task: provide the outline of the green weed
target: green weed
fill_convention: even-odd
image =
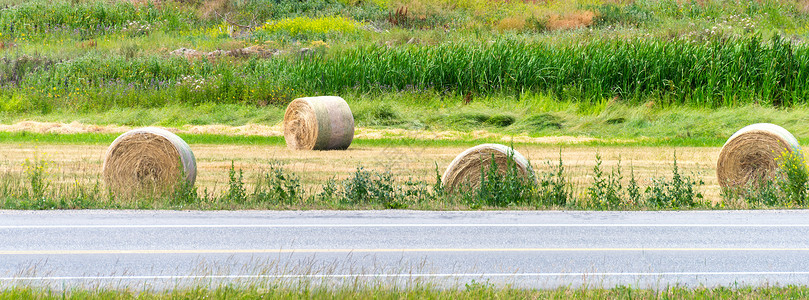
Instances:
[[[275,164],[271,164],[269,172],[259,176],[252,197],[256,202],[275,203],[290,205],[298,203],[304,198],[304,192],[299,179],[295,174],[287,172],[282,168]]]
[[[567,207],[573,203],[572,187],[565,175],[565,171],[560,148],[558,164],[554,165],[547,161],[547,172],[542,172],[538,178],[537,191],[533,194],[537,201],[537,205],[556,207]]]
[[[633,207],[641,203],[642,199],[642,195],[641,190],[635,177],[634,168],[633,166],[630,170],[630,179],[627,188],[627,194],[628,198],[626,203],[628,207]]]
[[[182,173],[174,187],[173,192],[168,201],[169,205],[175,205],[180,207],[192,205],[203,200],[200,197],[196,186],[189,182],[185,178],[185,174]],[[95,192],[97,195],[97,190]]]
[[[475,189],[470,191],[467,201],[473,208],[484,206],[500,207],[521,206],[531,201],[533,195],[535,180],[529,163],[527,174],[522,172],[513,158],[514,153],[510,152],[506,162],[505,171],[500,171],[499,167],[493,155],[489,166],[481,165],[480,172],[481,176],[479,184]]]
[[[360,166],[351,176],[342,182],[342,196],[344,200],[350,204],[358,205],[379,204],[389,208],[402,208],[406,206],[404,203],[400,202],[401,198],[402,192],[394,182],[390,172],[378,172],[366,170]]]
[[[40,160],[30,161],[27,158],[23,165],[27,182],[29,185],[29,194],[27,196],[34,199],[42,199],[48,191],[51,182],[47,179],[48,173],[47,168],[48,162]]]
[[[236,170],[233,162],[233,160],[228,174],[228,189],[224,197],[228,201],[233,202],[239,204],[243,204],[247,199],[247,195],[243,179],[243,172],[240,168],[237,172]]]
[[[596,153],[596,164],[593,169],[593,184],[587,190],[592,205],[601,209],[617,209],[624,206],[624,192],[623,190],[620,159],[617,166],[611,170],[611,172],[605,175],[601,168],[602,161],[600,154]]]
[[[784,194],[784,200],[795,205],[802,206],[807,204],[807,191],[809,179],[809,171],[805,159],[801,153],[791,151],[787,151],[779,156],[776,160],[779,167],[777,175],[777,185]]]
[[[696,180],[688,176],[680,174],[675,153],[672,171],[672,178],[656,178],[652,179],[652,184],[646,188],[646,192],[647,196],[646,201],[651,207],[658,208],[690,208],[699,205],[703,197],[695,188],[704,184],[701,180]]]
[[[806,160],[800,152],[786,151],[776,158],[778,169],[772,175],[752,180],[745,185],[729,189],[724,191],[724,201],[731,201],[739,198],[750,207],[799,207],[807,205],[807,197],[809,197],[809,168],[807,168]]]

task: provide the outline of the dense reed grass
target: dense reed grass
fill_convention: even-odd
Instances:
[[[477,98],[538,93],[564,101],[590,104],[612,99],[633,104],[653,102],[704,107],[738,106],[753,103],[780,107],[806,103],[809,93],[804,83],[809,79],[809,48],[795,37],[803,31],[806,13],[799,3],[771,0],[746,3],[714,2],[633,1],[629,3],[575,0],[540,3],[513,1],[394,1],[282,0],[270,2],[255,0],[231,1],[26,1],[6,0],[0,9],[0,112],[47,114],[60,111],[91,113],[126,107],[151,108],[209,103],[283,107],[289,100],[302,95],[345,94],[379,97],[404,91],[429,91],[431,95]],[[180,57],[167,54],[181,46],[203,50],[236,49],[252,45],[278,51],[273,56],[263,55]],[[554,29],[549,20],[562,20],[572,13],[593,16],[570,28]]]
[[[677,39],[668,41],[653,39],[605,40],[569,45],[550,45],[542,43],[528,43],[512,39],[501,39],[485,44],[469,43],[389,48],[374,46],[347,49],[320,55],[309,61],[292,64],[293,82],[311,90],[332,93],[352,89],[361,91],[423,89],[445,90],[455,93],[489,94],[497,92],[519,92],[525,90],[550,92],[561,98],[583,101],[598,101],[610,97],[639,101],[654,97],[668,103],[714,107],[756,102],[778,106],[805,103],[809,94],[806,83],[809,78],[809,48],[793,46],[789,41],[777,37],[764,42],[755,37],[748,39],[716,40],[700,43]]]
[[[809,94],[809,47],[795,45],[788,40],[778,37],[764,41],[755,37],[743,39],[715,39],[704,43],[678,39],[663,41],[652,39],[613,40],[601,39],[586,43],[557,45],[503,38],[483,44],[471,42],[431,46],[421,45],[394,47],[371,45],[314,50],[304,54],[293,53],[269,59],[254,58],[231,58],[190,60],[183,57],[157,56],[135,57],[90,55],[67,61],[25,55],[10,59],[0,70],[2,110],[45,112],[56,110],[83,111],[103,111],[118,107],[158,107],[171,104],[236,103],[283,106],[296,96],[339,93],[370,94],[405,91],[431,91],[446,94],[480,96],[510,94],[518,95],[525,91],[544,93],[573,102],[596,103],[609,99],[631,103],[657,102],[705,107],[737,106],[752,103],[782,107],[808,103]]]

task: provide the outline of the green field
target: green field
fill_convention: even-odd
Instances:
[[[807,36],[807,9],[801,1],[766,1],[738,4],[731,1],[684,2],[674,1],[558,1],[541,4],[476,1],[279,1],[268,5],[259,1],[71,2],[8,1],[0,15],[0,42],[4,63],[0,73],[2,111],[9,113],[102,113],[119,109],[232,104],[251,106],[282,106],[298,95],[339,94],[371,101],[396,95],[412,102],[438,98],[443,105],[458,106],[462,100],[526,102],[540,97],[585,104],[584,110],[597,110],[608,101],[629,105],[684,105],[709,108],[736,107],[747,104],[787,107],[805,104],[809,91],[804,83],[809,79],[809,48],[802,42]],[[170,53],[182,47],[197,50],[180,55]]]
[[[801,139],[809,135],[801,125],[809,92],[809,47],[803,42],[809,35],[809,9],[802,1],[762,1],[744,4],[730,1],[576,1],[528,2],[379,0],[375,1],[277,1],[270,4],[255,0],[177,1],[28,1],[4,0],[0,20],[0,122],[7,124],[28,120],[147,126],[278,124],[286,104],[298,96],[339,94],[350,101],[359,127],[425,130],[478,130],[535,136],[570,135],[603,138],[649,138],[657,140],[694,140],[693,144],[718,144],[737,129],[754,122],[773,122],[789,128]]]

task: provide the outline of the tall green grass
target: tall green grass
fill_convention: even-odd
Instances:
[[[610,97],[639,102],[648,98],[657,98],[664,102],[714,107],[752,103],[762,103],[785,106],[806,102],[809,92],[804,83],[809,79],[809,47],[795,47],[790,41],[777,37],[766,42],[754,37],[749,39],[713,40],[707,43],[698,43],[679,39],[664,41],[655,39],[599,40],[588,43],[565,45],[550,45],[543,43],[530,43],[506,38],[486,43],[467,43],[387,48],[378,46],[358,47],[322,54],[313,59],[292,64],[291,81],[310,90],[334,93],[347,90],[380,91],[419,89],[444,90],[453,93],[488,94],[505,91],[518,92],[526,90],[549,92],[561,98],[570,98],[582,101],[598,101]]]
[[[62,62],[29,56],[5,59],[10,62],[0,69],[2,110],[24,112],[76,111],[83,112],[104,111],[118,107],[158,107],[175,104],[228,103],[282,106],[298,95],[347,94],[374,94],[405,91],[430,91],[442,94],[481,96],[511,94],[533,91],[576,102],[599,103],[607,99],[631,103],[645,103],[651,99],[658,102],[706,107],[738,106],[752,103],[781,107],[807,103],[809,94],[809,47],[794,45],[791,41],[778,37],[765,41],[754,37],[746,39],[712,40],[706,43],[679,39],[664,41],[653,39],[614,40],[602,39],[580,44],[560,45],[503,38],[483,44],[471,42],[391,47],[373,45],[342,47],[331,50],[324,48],[305,54],[296,53],[269,59],[254,58],[244,59],[190,60],[178,57],[154,56],[131,58],[119,56],[91,55]]]

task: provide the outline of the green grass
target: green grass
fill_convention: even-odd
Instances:
[[[789,108],[774,108],[755,104],[714,109],[673,105],[635,105],[606,101],[596,104],[589,104],[556,100],[543,94],[523,93],[518,97],[505,95],[474,99],[467,105],[461,96],[442,96],[431,93],[396,93],[378,97],[363,95],[343,95],[350,103],[357,127],[380,130],[403,129],[421,132],[458,131],[456,140],[427,141],[420,139],[408,138],[409,134],[397,135],[385,133],[380,140],[357,139],[353,146],[416,145],[434,146],[451,145],[463,146],[481,142],[504,142],[499,137],[482,139],[479,130],[496,134],[535,137],[560,136],[589,137],[599,139],[584,145],[701,146],[720,146],[737,130],[752,123],[765,122],[781,125],[803,142],[809,141],[809,128],[803,126],[809,113],[806,105],[800,105]],[[257,108],[242,104],[214,104],[210,103],[197,106],[173,105],[155,108],[121,108],[99,113],[53,112],[48,114],[28,113],[0,113],[0,123],[11,124],[28,120],[44,122],[80,123],[104,125],[147,126],[162,126],[182,129],[186,126],[213,124],[236,126],[251,124],[274,126],[282,123],[284,108],[272,106]],[[60,136],[14,133],[3,133],[6,141],[25,142],[37,139],[63,143],[107,143],[114,139],[111,135],[94,137],[81,134]],[[181,134],[192,143],[281,144],[281,139],[241,136],[199,136]],[[493,122],[498,118],[507,118],[511,124]]]
[[[802,286],[727,287],[699,287],[695,288],[677,287],[669,287],[656,290],[621,286],[609,289],[595,288],[578,288],[566,287],[544,290],[497,287],[484,283],[473,283],[458,289],[436,289],[425,285],[405,289],[380,286],[361,286],[346,288],[333,288],[329,289],[313,287],[297,288],[275,287],[212,287],[180,288],[168,291],[139,291],[99,289],[95,290],[79,289],[64,291],[46,290],[28,287],[6,288],[0,291],[0,299],[167,299],[333,299],[766,299],[799,299],[809,297],[809,288]]]
[[[464,43],[390,48],[373,46],[353,48],[328,53],[292,65],[291,85],[305,87],[305,91],[340,93],[348,90],[371,91],[436,90],[459,94],[470,93],[487,95],[498,92],[532,91],[553,94],[556,98],[591,102],[614,96],[635,103],[652,97],[659,98],[661,102],[710,107],[731,106],[753,102],[778,106],[787,106],[804,102],[808,94],[803,87],[809,75],[809,52],[803,47],[795,47],[789,42],[777,37],[766,43],[756,38],[712,41],[706,44],[680,40],[600,40],[574,45],[550,45],[543,43],[528,43],[515,39],[498,39],[491,43]]]
[[[725,1],[702,2],[638,1],[616,4],[600,1],[570,0],[529,4],[512,1],[338,1],[334,0],[261,2],[256,0],[195,2],[171,1],[157,5],[115,1],[9,1],[0,12],[0,86],[0,110],[12,114],[88,113],[99,114],[131,107],[154,108],[182,105],[238,104],[256,107],[282,107],[296,96],[338,93],[378,99],[401,92],[428,91],[439,98],[469,95],[479,98],[514,96],[516,102],[523,93],[540,93],[558,100],[596,106],[612,97],[631,106],[651,102],[713,108],[753,104],[787,107],[806,102],[809,55],[804,41],[809,33],[809,14],[799,2],[770,0],[745,3]],[[271,56],[203,57],[188,59],[167,54],[182,46],[203,51],[240,49],[248,45],[286,53]],[[583,29],[554,28],[554,20],[589,14],[592,19],[578,21]],[[499,121],[508,115],[496,117],[489,124],[507,124]],[[298,53],[300,48],[311,48],[307,55]],[[333,27],[337,16],[342,26]]]
[[[630,104],[642,104],[650,100],[660,104],[674,104],[713,108],[737,106],[754,103],[766,106],[785,107],[806,103],[809,93],[804,83],[809,81],[809,47],[795,46],[789,41],[778,37],[766,42],[755,37],[740,39],[720,39],[699,43],[677,39],[663,41],[656,39],[598,40],[572,45],[557,45],[541,42],[526,42],[516,38],[497,38],[492,44],[474,41],[435,45],[388,47],[374,45],[315,50],[308,59],[300,59],[298,55],[269,59],[227,59],[190,61],[184,58],[152,55],[134,58],[96,53],[62,62],[43,57],[20,56],[10,60],[0,82],[10,86],[0,94],[5,103],[0,109],[5,111],[47,113],[53,111],[101,112],[124,107],[161,107],[169,105],[238,104],[283,106],[297,96],[304,95],[360,93],[373,95],[413,91],[428,91],[446,95],[470,95],[478,97],[507,94],[516,95],[526,91],[550,95],[554,98],[594,105],[611,98]]]
[[[0,138],[4,143],[17,144],[82,144],[105,145],[110,144],[120,134],[114,133],[87,133],[65,134],[21,132],[0,132]],[[504,143],[500,138],[490,138],[455,140],[432,140],[408,138],[392,138],[366,139],[354,139],[351,148],[402,146],[435,147],[459,147],[472,146],[484,143]],[[269,137],[259,136],[200,134],[181,134],[177,134],[190,145],[199,144],[215,144],[284,146],[285,142],[283,136],[273,136]],[[614,140],[583,142],[576,144],[597,147],[605,147],[614,146],[618,147],[635,146],[712,147],[721,146],[725,140],[713,139],[684,139],[653,139],[631,140]],[[514,142],[508,144],[519,145],[529,145],[532,143]]]

